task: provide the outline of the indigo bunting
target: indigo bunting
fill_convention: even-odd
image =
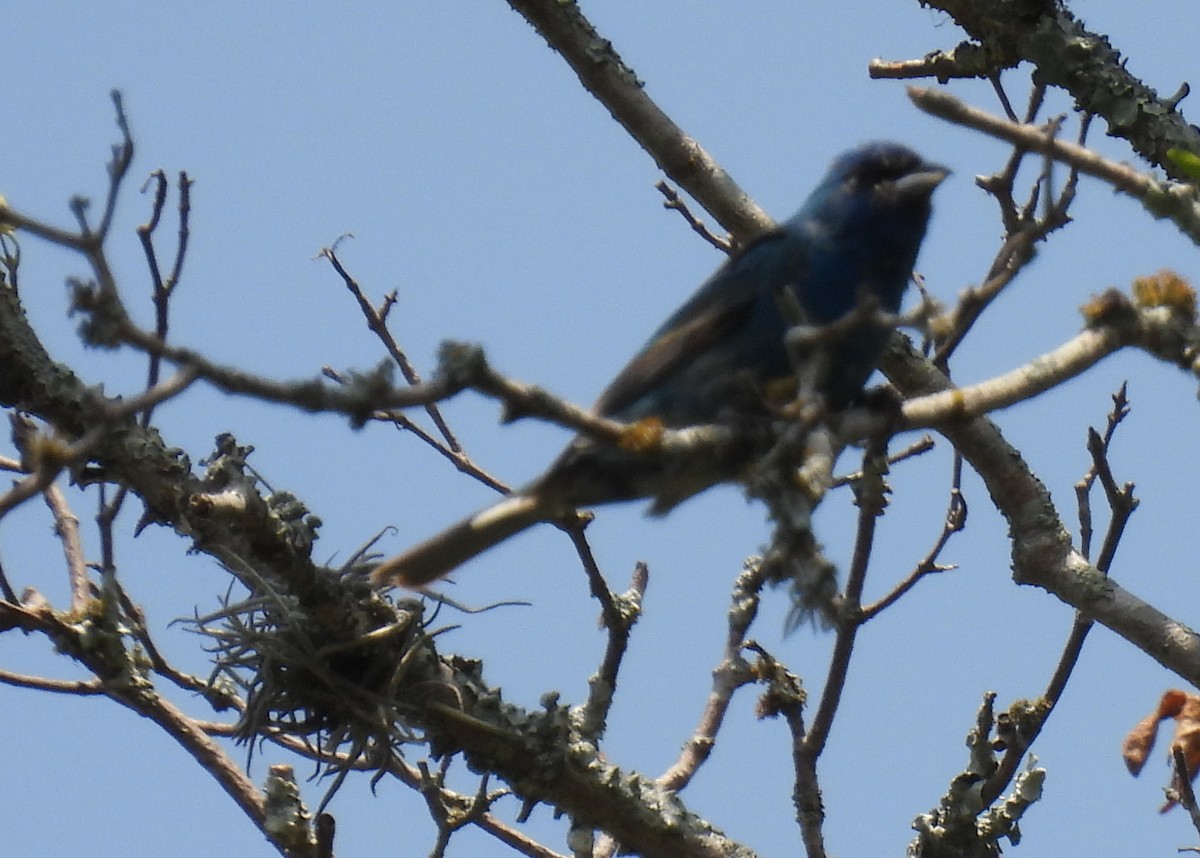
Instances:
[[[622,421],[656,421],[669,428],[779,417],[779,406],[796,397],[796,373],[784,338],[790,326],[780,295],[790,289],[788,308],[801,310],[808,325],[829,325],[868,301],[884,313],[898,314],[930,216],[932,193],[949,171],[898,144],[878,141],[840,155],[800,210],[790,219],[740,248],[668,319],[606,389],[593,408],[596,414]],[[377,567],[371,577],[376,584],[425,585],[492,546],[539,522],[562,520],[581,506],[649,497],[657,514],[719,481],[737,479],[738,472],[714,473],[712,469],[665,466],[653,456],[579,435],[541,477],[516,493]],[[892,332],[876,315],[824,344],[818,390],[827,409],[842,409],[854,399],[874,370]],[[789,396],[780,402],[778,392],[790,383]]]

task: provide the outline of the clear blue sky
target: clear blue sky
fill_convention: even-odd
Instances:
[[[148,283],[133,229],[149,209],[136,187],[152,168],[193,176],[192,246],[174,313],[173,338],[219,360],[280,378],[313,377],[321,366],[372,367],[382,355],[336,275],[314,255],[347,231],[342,260],[374,297],[398,289],[395,333],[424,370],[442,338],[480,340],[497,368],[587,404],[662,318],[721,260],[661,204],[653,165],[528,26],[500,0],[467,4],[298,4],[284,12],[243,4],[26,4],[5,16],[0,45],[5,62],[0,189],[14,207],[67,226],[70,195],[102,196],[113,127],[109,88],[123,90],[139,150],[110,250],[129,301],[148,319]],[[993,206],[971,180],[1003,163],[998,145],[918,114],[897,83],[866,78],[871,57],[912,58],[963,39],[953,23],[912,3],[861,3],[586,4],[584,9],[645,81],[650,94],[773,215],[789,215],[836,152],[869,138],[897,138],[951,167],[919,265],[933,293],[947,301],[983,276],[1001,233]],[[997,690],[1000,706],[1044,689],[1072,616],[1053,596],[1011,584],[1004,526],[975,477],[966,480],[970,525],[943,556],[960,569],[930,580],[864,630],[822,770],[830,851],[847,856],[902,854],[913,815],[932,808],[965,761],[964,738],[984,691]],[[106,701],[66,699],[0,686],[6,774],[0,795],[8,855],[274,855],[210,779],[151,725]],[[605,750],[612,761],[657,776],[692,730],[720,654],[729,583],[768,533],[763,514],[731,488],[709,492],[664,520],[646,521],[637,505],[603,511],[591,531],[600,562],[616,584],[642,559],[653,573],[644,618],[635,632]],[[1073,485],[1086,468],[1085,427],[1102,425],[1112,391],[1127,378],[1134,410],[1112,454],[1118,479],[1136,481],[1141,501],[1113,575],[1183,622],[1200,625],[1194,485],[1199,483],[1194,382],[1133,353],[1114,357],[1060,393],[997,415],[1074,523]],[[225,430],[258,449],[252,460],[274,487],[295,492],[325,521],[316,558],[344,558],[380,527],[397,526],[382,545],[398,550],[491,498],[410,437],[229,398],[197,386],[158,414],[166,439],[199,460]],[[1183,814],[1157,815],[1167,771],[1162,752],[1135,781],[1118,758],[1121,735],[1179,680],[1103,629],[1096,630],[1061,706],[1035,750],[1049,772],[1044,800],[1025,817],[1019,856],[1168,854],[1197,839]],[[550,688],[579,703],[603,651],[594,607],[565,538],[546,527],[496,551],[459,573],[453,595],[472,604],[527,598],[534,605],[470,618],[441,645],[486,660],[488,678],[527,707]],[[1084,181],[1072,227],[1054,239],[963,347],[955,378],[966,383],[1008,370],[1076,333],[1088,295],[1166,266],[1194,275],[1196,248],[1095,182]],[[742,692],[711,761],[683,796],[689,805],[765,855],[797,854],[785,728],[753,720],[753,694]],[[150,614],[164,650],[189,670],[207,672],[194,639],[169,621],[214,608],[227,576],[170,534],[153,529],[119,546],[120,575]],[[1192,72],[1200,14],[1192,3],[1091,0],[1073,8],[1128,55],[1131,71],[1167,94]],[[144,376],[137,358],[81,350],[66,314],[65,276],[85,273],[81,262],[25,239],[22,296],[53,353],[111,393],[136,391]],[[939,530],[950,468],[944,443],[936,454],[897,469],[867,594],[880,596],[923,555]],[[389,782],[373,798],[360,777],[335,799],[339,856],[427,854],[432,834],[420,798]],[[466,395],[446,409],[472,456],[513,485],[538,473],[568,435],[540,425],[497,426],[495,405]],[[45,508],[33,504],[0,523],[0,558],[10,579],[66,605],[65,579]],[[831,637],[805,629],[784,637],[785,593],[772,593],[753,635],[819,692]],[[0,664],[10,670],[76,676],[41,640],[0,636]],[[821,508],[819,536],[844,568],[855,513],[843,491]],[[453,842],[454,857],[509,854],[471,832]],[[530,830],[564,852],[559,826],[541,807]],[[952,90],[996,110],[989,88],[974,82]],[[1131,153],[1097,129],[1092,142],[1118,160]],[[1009,75],[1012,100],[1024,104],[1026,75]],[[88,522],[96,499],[72,495],[77,513]],[[270,750],[251,771],[261,784]]]

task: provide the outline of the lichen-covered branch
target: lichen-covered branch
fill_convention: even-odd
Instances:
[[[635,772],[625,772],[602,758],[590,743],[571,740],[568,711],[552,699],[545,700],[542,712],[523,712],[486,696],[470,712],[432,703],[423,715],[436,743],[454,741],[471,765],[494,772],[506,781],[517,795],[527,800],[546,801],[569,814],[577,824],[591,825],[610,834],[627,851],[650,858],[753,858],[754,852],[730,839],[701,818],[688,811],[676,795]]]
[[[965,30],[980,50],[956,49],[984,78],[1024,61],[1034,65],[1036,79],[1069,92],[1080,110],[1105,118],[1110,135],[1126,138],[1137,152],[1176,179],[1187,179],[1166,155],[1172,147],[1200,153],[1200,132],[1178,112],[1178,102],[1186,90],[1176,97],[1164,98],[1129,71],[1120,53],[1104,35],[1089,30],[1062,3],[1039,0],[930,0],[926,5],[946,12]],[[928,74],[946,77],[932,62]]]

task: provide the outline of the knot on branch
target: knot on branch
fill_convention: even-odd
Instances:
[[[243,557],[273,558],[279,576],[287,576],[286,589],[303,594],[313,594],[315,586],[309,559],[321,522],[293,493],[285,491],[262,491],[263,487],[246,460],[255,448],[239,445],[232,434],[221,434],[216,440],[216,451],[203,462],[207,470],[198,488],[187,496],[186,509],[188,521],[199,542],[214,540],[217,545],[241,544]],[[241,567],[250,565],[248,561],[240,564],[226,558],[225,563],[240,580],[253,590],[257,581],[248,578]]]
[[[125,309],[117,293],[113,290],[103,288],[93,281],[86,281],[72,277],[68,282],[71,296],[70,315],[79,313],[84,316],[78,330],[85,343],[92,346],[110,349],[117,348],[125,343],[129,322]]]
[[[359,430],[375,413],[379,402],[384,401],[394,390],[393,382],[395,371],[395,364],[389,359],[384,359],[370,372],[348,371],[344,380],[344,392],[351,403],[348,411],[353,427]]]
[[[439,348],[436,373],[438,380],[453,389],[461,389],[475,385],[479,380],[488,376],[491,372],[484,351],[479,344],[454,341],[444,341]]]

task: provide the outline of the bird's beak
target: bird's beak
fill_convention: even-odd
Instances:
[[[910,199],[927,198],[940,183],[951,173],[950,169],[941,165],[931,163],[923,165],[922,170],[903,176],[894,183],[894,189],[897,196],[902,199]]]

